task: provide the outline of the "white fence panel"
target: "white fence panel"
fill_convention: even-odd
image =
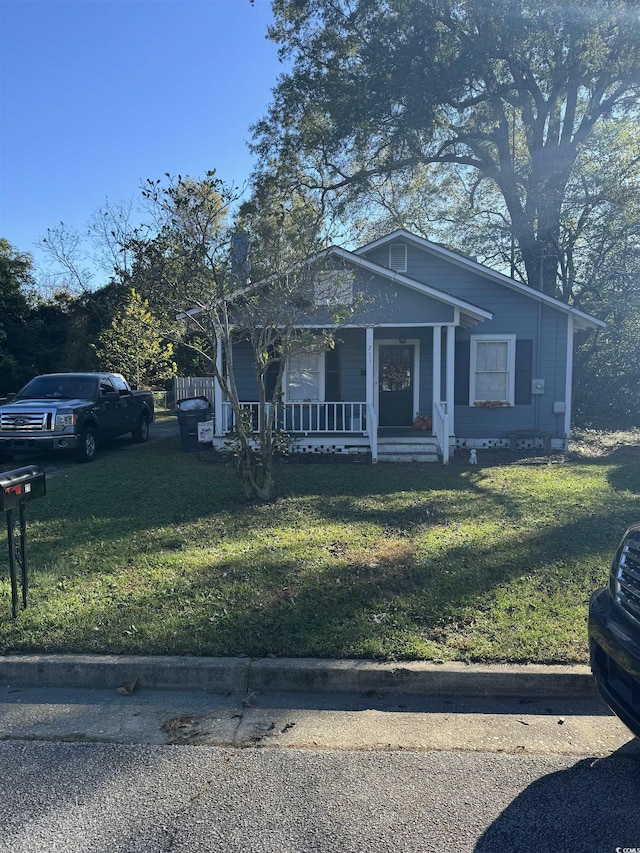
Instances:
[[[213,377],[174,377],[174,407],[176,402],[186,398],[202,396],[207,397],[213,408],[214,402],[214,391],[215,381]]]

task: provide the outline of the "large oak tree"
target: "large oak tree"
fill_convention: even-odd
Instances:
[[[406,177],[430,164],[445,164],[473,172],[492,182],[503,201],[529,285],[570,301],[573,295],[558,285],[567,260],[561,232],[563,210],[577,160],[599,123],[637,115],[640,78],[640,16],[638,3],[629,0],[387,0],[274,0],[275,23],[270,32],[290,69],[280,78],[269,113],[255,128],[255,143],[267,173],[277,168],[328,198],[351,199],[399,174]]]

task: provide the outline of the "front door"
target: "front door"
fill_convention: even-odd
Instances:
[[[393,426],[406,427],[411,426],[414,414],[413,410],[414,400],[414,345],[380,345],[379,350],[379,425],[384,428]]]

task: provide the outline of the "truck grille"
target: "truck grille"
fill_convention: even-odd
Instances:
[[[623,610],[636,621],[640,622],[640,531],[631,531],[624,541],[618,554],[617,563],[613,568],[614,599]]]
[[[31,412],[15,413],[0,413],[0,432],[17,432],[21,433],[42,431],[51,428],[51,414],[46,412]]]

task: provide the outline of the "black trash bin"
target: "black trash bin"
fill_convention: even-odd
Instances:
[[[211,420],[211,405],[208,399],[203,396],[181,399],[177,404],[177,415],[180,428],[181,444],[183,452],[192,452],[199,450],[198,433],[198,423]]]

